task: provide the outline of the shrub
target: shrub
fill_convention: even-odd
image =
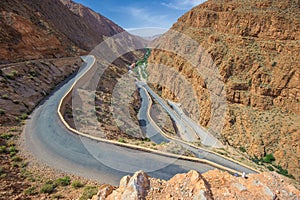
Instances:
[[[40,193],[45,193],[50,194],[55,190],[56,186],[53,184],[49,183],[45,183],[40,190]]]
[[[0,109],[0,116],[1,116],[5,115],[5,111],[2,109]]]
[[[20,102],[17,100],[13,100],[14,105],[15,104],[19,104]]]
[[[27,195],[33,195],[37,194],[36,187],[34,186],[30,186],[32,187],[27,188],[24,193]]]
[[[15,78],[15,76],[11,73],[9,74],[8,74],[5,76],[9,79],[14,80]]]
[[[262,164],[259,162],[261,162],[260,158],[259,160],[256,156],[251,159],[254,163],[255,163],[259,165]]]
[[[55,183],[57,184],[55,185],[62,186],[66,186],[70,185],[71,180],[69,176],[65,176],[67,177],[61,178],[56,179]]]
[[[269,171],[274,171],[274,168],[271,166],[267,166],[267,167]]]
[[[6,153],[6,146],[0,146],[0,153]]]
[[[239,147],[239,150],[242,152],[246,152],[246,149],[243,147]]]
[[[72,187],[76,189],[80,188],[84,186],[85,185],[78,180],[76,180],[72,182]]]
[[[14,152],[18,152],[18,151],[15,146],[10,146],[8,149],[8,151],[9,153]]]
[[[20,117],[21,120],[25,120],[29,117],[28,116],[26,113],[22,113],[22,115]]]
[[[143,141],[150,142],[152,140],[150,138],[147,138],[143,139]]]
[[[5,95],[2,95],[2,99],[6,99],[5,100],[9,99],[8,95],[7,94],[3,94]]]
[[[14,157],[16,154],[16,152],[12,151],[14,152],[10,152],[10,157]]]
[[[21,158],[17,156],[13,156],[12,159],[12,161],[17,162],[21,162],[23,160]]]
[[[126,143],[126,140],[125,140],[121,138],[121,139],[118,140],[118,142],[122,143]]]
[[[86,200],[90,199],[95,195],[97,194],[98,190],[96,186],[86,186],[84,189],[83,193],[79,200]]]
[[[11,134],[6,133],[2,133],[0,137],[1,138],[7,140],[13,137],[13,135]]]
[[[263,162],[267,163],[271,163],[271,162],[275,161],[275,156],[274,158],[273,154],[266,154],[265,158],[264,156],[263,158]]]

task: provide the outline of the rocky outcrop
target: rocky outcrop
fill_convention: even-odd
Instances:
[[[121,180],[119,188],[112,191],[112,187],[106,185],[102,187],[97,195],[93,197],[93,200],[116,199],[187,199],[185,200],[194,199],[208,200],[217,199],[296,199],[300,198],[300,191],[295,188],[287,179],[275,173],[268,173],[249,175],[247,179],[240,177],[235,177],[223,171],[214,170],[201,174],[195,171],[190,171],[189,173],[176,175],[168,181],[148,177],[144,172],[138,172],[131,178],[127,175]]]
[[[147,194],[150,188],[150,179],[148,175],[144,172],[142,171],[137,171],[132,177],[128,176],[123,177],[120,182],[119,188],[116,190],[111,190],[111,186],[107,186],[100,188],[99,192],[98,192],[97,196],[93,197],[93,200],[112,199],[110,200],[119,199],[128,199],[135,200],[146,199]]]
[[[245,149],[250,156],[260,158],[267,154],[272,153],[276,159],[275,163],[285,168],[299,180],[300,168],[299,162],[300,138],[300,67],[300,47],[299,43],[300,37],[300,9],[298,1],[236,1],[210,0],[194,8],[183,16],[173,25],[172,30],[154,42],[153,45],[169,51],[153,50],[149,62],[153,64],[149,69],[150,75],[149,80],[155,84],[163,81],[164,85],[158,85],[157,88],[162,90],[162,96],[168,99],[179,102],[191,117],[205,127],[210,127],[214,124],[222,124],[222,130],[216,134],[224,143],[239,148]],[[203,77],[196,69],[200,66],[210,64],[206,58],[198,57],[199,62],[194,66],[185,58],[174,55],[179,51],[188,53],[191,47],[187,41],[172,31],[177,31],[197,42],[202,49],[202,55],[207,54],[213,62],[212,71],[217,72],[216,79],[221,80],[224,84],[227,108],[224,116],[225,120],[223,125],[220,121],[212,122],[212,117],[220,113],[214,113],[214,107],[207,77]],[[175,78],[179,75],[185,78],[189,84],[183,84]],[[183,91],[192,90],[196,97],[196,101]],[[161,66],[167,66],[168,70],[162,70]]]

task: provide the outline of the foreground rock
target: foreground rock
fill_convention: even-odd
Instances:
[[[93,197],[93,200],[116,199],[127,199],[131,200],[146,199],[199,199],[203,200],[220,199],[287,199],[300,199],[300,191],[295,188],[286,178],[273,172],[251,175],[246,179],[241,177],[235,177],[225,172],[214,170],[201,174],[195,171],[191,171],[185,174],[178,174],[168,181],[148,177],[148,175],[141,171],[135,173],[133,177],[126,176],[121,179],[119,188],[114,190],[112,186],[104,185],[106,186],[101,187],[99,193]]]

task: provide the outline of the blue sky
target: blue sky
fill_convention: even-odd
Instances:
[[[80,3],[91,8],[97,12],[101,14],[110,19],[125,29],[152,27],[166,28],[167,29],[171,27],[173,23],[175,23],[179,17],[185,13],[193,7],[199,4],[204,2],[204,0],[143,0],[102,0],[74,0],[75,2]]]

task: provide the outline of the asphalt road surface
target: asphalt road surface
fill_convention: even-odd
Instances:
[[[65,128],[59,119],[57,113],[58,106],[61,99],[71,86],[77,76],[66,81],[60,86],[42,103],[35,110],[28,121],[23,135],[25,148],[32,153],[35,157],[53,168],[101,182],[114,185],[118,185],[120,179],[125,175],[132,174],[136,171],[143,170],[153,177],[164,179],[168,179],[178,173],[183,173],[188,171],[194,169],[200,172],[204,172],[213,169],[210,165],[181,160],[139,151],[117,146],[92,140],[73,134]],[[85,58],[87,63],[82,73],[89,68],[94,58],[90,56]]]

